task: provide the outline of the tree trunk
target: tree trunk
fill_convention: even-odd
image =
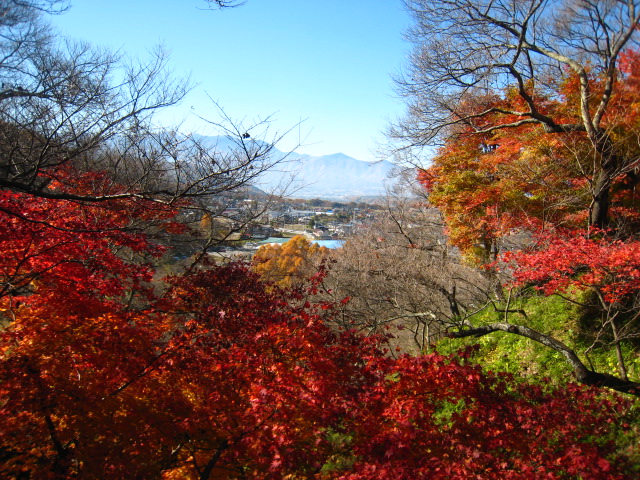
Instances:
[[[618,364],[618,368],[620,376],[623,380],[628,381],[628,378],[620,341],[618,327],[617,329],[616,319],[612,317],[611,322],[611,326],[614,338],[616,355]]]
[[[228,440],[223,440],[220,446],[218,447],[200,475],[200,480],[209,480],[210,476],[218,461],[223,453],[229,446]]]
[[[593,190],[593,198],[590,210],[590,217],[589,222],[590,226],[602,229],[607,228],[609,221],[610,191],[611,177],[602,167],[599,171],[594,181]]]

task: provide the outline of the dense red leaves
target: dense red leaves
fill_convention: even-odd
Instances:
[[[172,210],[158,207],[147,201],[114,201],[106,203],[85,204],[67,200],[49,200],[6,190],[0,192],[0,238],[2,245],[0,252],[0,308],[10,308],[18,302],[53,302],[62,301],[66,303],[75,302],[79,309],[96,308],[108,298],[114,300],[132,292],[142,292],[144,283],[151,279],[152,271],[143,260],[145,256],[158,256],[163,250],[150,243],[141,230],[148,222],[167,221],[176,213]],[[77,175],[76,191],[92,187],[101,177],[95,174]],[[32,296],[37,290],[38,296]]]
[[[276,289],[270,291],[247,266],[206,267],[164,281],[164,294],[157,299],[144,287],[153,270],[134,255],[159,252],[142,234],[129,231],[132,226],[171,215],[132,201],[89,206],[68,201],[38,200],[7,191],[0,192],[0,263],[3,286],[3,328],[0,332],[0,478],[333,478],[356,479],[397,478],[563,478],[580,475],[586,478],[622,478],[611,440],[622,404],[598,400],[592,392],[572,387],[554,395],[482,372],[462,355],[458,360],[435,355],[393,360],[378,350],[379,339],[329,329],[322,319],[336,311],[327,304],[297,306]]]
[[[351,333],[334,334],[310,311],[291,309],[286,302],[265,291],[257,276],[243,267],[231,266],[178,278],[170,294],[153,309],[140,314],[73,317],[61,310],[59,317],[28,308],[18,312],[16,321],[3,335],[2,407],[3,428],[0,438],[8,459],[0,469],[8,475],[23,469],[38,478],[109,473],[119,478],[157,476],[161,471],[179,469],[185,476],[199,477],[208,463],[215,460],[215,472],[250,470],[256,478],[280,478],[285,471],[308,473],[320,468],[330,445],[322,438],[327,428],[338,423],[355,404],[354,398],[368,379],[362,363],[378,353],[370,341],[357,338]]]
[[[597,399],[593,392],[571,387],[554,395],[483,372],[463,357],[456,359],[435,355],[394,359],[383,356],[371,340],[329,330],[311,310],[291,308],[283,299],[264,290],[264,285],[245,267],[234,265],[177,278],[169,295],[153,309],[138,314],[71,317],[63,311],[40,319],[38,310],[23,311],[2,336],[3,367],[1,377],[3,476],[11,476],[22,470],[33,479],[76,476],[126,478],[199,478],[211,465],[210,478],[283,478],[289,475],[306,478],[380,479],[385,478],[560,478],[573,475],[605,479],[623,478],[617,465],[606,458],[613,450],[610,428],[621,405]]]
[[[590,478],[595,479],[624,478],[602,454],[609,447],[605,447],[613,405],[596,399],[593,393],[572,386],[552,394],[545,393],[538,387],[515,385],[509,377],[483,373],[479,367],[470,365],[465,362],[434,354],[416,358],[404,357],[391,364],[389,373],[363,396],[368,408],[358,411],[359,416],[351,427],[354,433],[353,448],[356,458],[352,470],[339,478],[348,479],[470,479]],[[605,442],[596,445],[594,435]]]
[[[601,292],[606,303],[619,302],[640,291],[640,242],[633,240],[622,241],[609,239],[605,236],[598,237],[581,235],[554,236],[542,237],[543,248],[531,251],[514,253],[504,256],[513,263],[515,281],[519,284],[534,283],[546,294],[566,291],[569,287],[594,288]]]
[[[281,298],[266,292],[257,275],[240,266],[230,266],[214,271],[205,272],[180,280],[183,290],[175,290],[169,300],[170,308],[190,318],[172,340],[171,347],[177,354],[171,359],[182,367],[175,382],[181,382],[183,369],[195,377],[192,385],[207,402],[189,415],[188,422],[200,429],[216,428],[218,435],[234,446],[222,455],[220,462],[230,468],[250,466],[256,477],[269,476],[281,479],[282,472],[293,471],[310,474],[326,454],[327,445],[323,437],[326,429],[340,421],[354,404],[354,396],[367,378],[361,367],[367,357],[378,354],[370,340],[364,341],[347,332],[339,334],[330,331],[313,312],[292,308]],[[194,455],[203,457],[207,456],[207,449],[193,445]]]

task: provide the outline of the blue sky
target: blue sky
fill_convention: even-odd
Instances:
[[[391,76],[400,69],[409,47],[401,36],[410,21],[399,0],[250,0],[242,7],[222,11],[208,10],[205,0],[71,0],[72,7],[69,12],[52,20],[64,35],[142,57],[155,45],[162,43],[171,52],[170,65],[177,75],[190,74],[197,85],[180,107],[164,114],[169,122],[185,119],[184,129],[197,129],[196,120],[191,112],[216,120],[216,111],[207,94],[221,105],[229,116],[247,123],[274,114],[276,119],[271,129],[282,132],[305,120],[279,147],[287,150],[302,140],[304,145],[297,150],[314,156],[341,152],[362,160],[374,160],[375,141],[382,139],[381,133],[388,121],[403,113],[402,102],[395,96]]]

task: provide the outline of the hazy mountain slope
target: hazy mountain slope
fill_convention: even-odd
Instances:
[[[344,198],[346,197],[380,195],[384,193],[384,184],[388,179],[389,173],[394,167],[390,162],[382,162],[373,164],[355,159],[341,153],[316,157],[312,156],[301,159],[297,165],[290,165],[297,171],[292,187],[300,189],[296,196],[305,197]]]
[[[263,174],[255,186],[267,192],[280,189],[287,185],[286,195],[302,198],[308,198],[343,199],[353,197],[382,195],[385,191],[384,184],[389,181],[389,174],[394,167],[392,163],[384,161],[375,163],[371,163],[358,160],[341,153],[319,156],[306,156],[293,152],[287,155],[274,148],[273,154],[286,157],[284,161],[271,170]],[[223,137],[198,137],[203,143],[223,151],[232,147],[233,142]]]

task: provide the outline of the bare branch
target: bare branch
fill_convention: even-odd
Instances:
[[[501,331],[528,338],[558,352],[562,355],[573,370],[577,380],[585,385],[609,388],[624,393],[640,397],[640,383],[621,379],[611,375],[596,372],[587,368],[574,351],[558,340],[550,336],[534,330],[525,326],[499,322],[470,328],[458,331],[451,331],[447,333],[451,338],[480,337],[497,331]]]

